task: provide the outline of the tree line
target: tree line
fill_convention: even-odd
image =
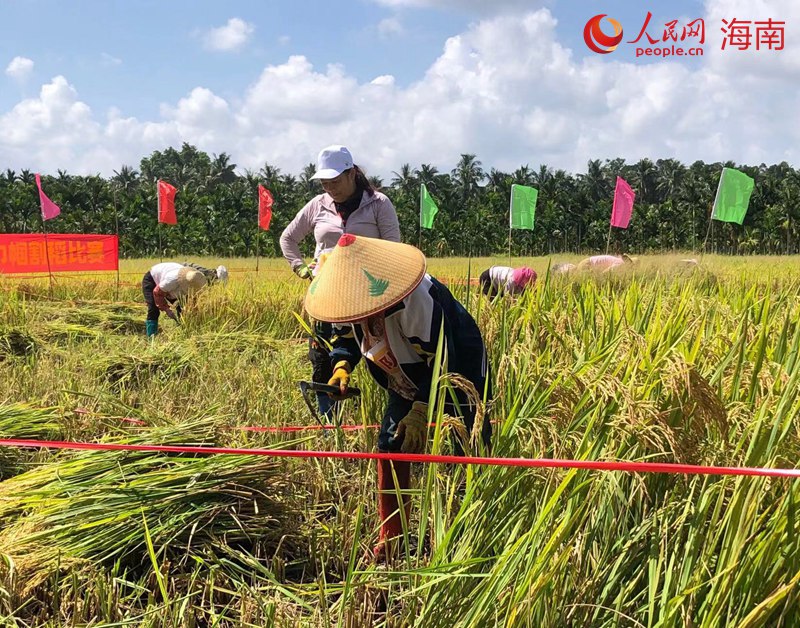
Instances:
[[[800,251],[800,172],[787,164],[750,166],[697,161],[688,166],[674,159],[642,159],[631,165],[620,159],[589,161],[585,172],[575,174],[541,165],[537,170],[525,165],[510,173],[485,168],[474,154],[463,154],[451,172],[441,172],[431,164],[401,165],[388,182],[372,176],[370,181],[390,197],[397,209],[404,241],[420,246],[428,255],[488,255],[508,252],[508,211],[512,183],[533,186],[539,190],[534,231],[514,231],[510,242],[513,255],[544,255],[564,252],[585,253],[605,251],[616,176],[626,179],[637,194],[629,230],[612,229],[611,251],[640,253],[699,249],[707,238],[707,251],[731,254],[792,254]],[[125,257],[189,255],[242,256],[280,256],[279,233],[307,201],[322,190],[311,177],[316,169],[311,162],[296,176],[266,163],[260,170],[238,173],[228,154],[210,155],[185,142],[180,149],[167,148],[142,159],[138,168],[123,166],[110,177],[71,175],[60,169],[55,176],[42,176],[43,190],[63,209],[60,216],[44,225],[50,233],[120,233],[120,254]],[[41,232],[43,228],[33,172],[7,169],[0,177],[0,231],[7,233]],[[710,221],[711,207],[723,167],[735,167],[756,179],[749,210],[743,226]],[[178,226],[157,226],[156,180],[163,179],[179,189],[176,199]],[[419,184],[424,182],[440,208],[432,230],[419,229]],[[274,199],[272,226],[268,233],[257,229],[257,184],[270,188]]]

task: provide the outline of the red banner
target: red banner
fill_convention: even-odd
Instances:
[[[0,234],[0,272],[5,274],[68,271],[98,271],[118,269],[118,239],[117,235],[69,234]]]
[[[262,185],[258,185],[259,209],[259,227],[264,230],[269,230],[272,214],[273,198],[270,191]]]
[[[164,223],[173,225],[177,224],[177,220],[175,208],[175,197],[177,190],[174,186],[164,181],[159,180],[157,185],[158,189],[158,221]]]

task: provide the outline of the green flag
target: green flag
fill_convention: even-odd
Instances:
[[[421,184],[420,195],[420,226],[428,229],[432,228],[434,219],[439,210],[435,202],[428,192],[425,184]]]
[[[754,180],[740,171],[730,168],[723,168],[712,212],[712,218],[720,221],[733,222],[741,225],[748,209],[749,201],[754,185]]]
[[[535,188],[516,184],[513,184],[511,190],[510,221],[508,226],[512,229],[524,229],[533,230],[534,226],[535,208],[539,191]]]

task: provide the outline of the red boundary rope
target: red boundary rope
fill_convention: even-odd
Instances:
[[[341,429],[343,431],[357,431],[364,430],[379,429],[380,426],[376,424],[368,425],[343,425],[339,426],[333,425],[314,425],[292,426],[271,426],[267,427],[259,426],[239,426],[238,429],[251,432],[268,433],[291,433],[309,431],[325,431]],[[435,427],[435,424],[430,424],[429,427]],[[141,425],[146,425],[143,421]]]
[[[300,458],[366,460],[384,460],[423,463],[468,464],[531,468],[552,468],[692,475],[746,476],[800,478],[800,469],[707,466],[670,463],[620,462],[580,460],[510,458],[368,452],[351,452],[284,450],[162,445],[134,445],[115,443],[95,443],[39,440],[31,439],[0,439],[0,446],[105,451],[143,451],[168,453],[240,455],[255,455],[282,458]]]

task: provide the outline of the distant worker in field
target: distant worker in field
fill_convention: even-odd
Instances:
[[[334,247],[344,232],[396,242],[400,242],[400,228],[395,208],[388,198],[373,187],[360,167],[355,164],[349,149],[340,145],[332,145],[321,150],[317,158],[316,171],[312,178],[320,181],[324,193],[314,197],[298,212],[293,220],[283,231],[280,240],[282,252],[294,272],[302,279],[312,280],[314,267],[319,261],[320,255]],[[326,383],[332,375],[328,348],[332,335],[331,324],[312,320],[314,335],[309,338],[309,359],[312,364],[312,380],[319,383]],[[314,259],[311,265],[307,265],[301,254],[299,243],[313,232],[316,243]],[[319,412],[329,418],[334,410],[334,404],[326,394],[317,393]]]
[[[218,266],[216,270],[211,270],[195,264],[186,263],[164,262],[154,265],[144,276],[142,282],[142,290],[148,309],[146,323],[146,333],[148,337],[154,336],[158,331],[158,323],[161,311],[178,323],[182,311],[182,303],[190,296],[206,286],[219,280],[226,281],[228,276],[228,272],[225,266]]]
[[[563,275],[571,273],[573,271],[578,267],[574,264],[569,262],[563,262],[561,263],[556,263],[551,267],[550,272],[553,275]]]
[[[608,272],[616,268],[626,265],[632,265],[636,260],[625,254],[621,256],[605,255],[597,255],[586,258],[579,263],[577,269],[580,270],[589,270],[595,272]]]
[[[537,278],[536,272],[527,266],[516,268],[505,266],[493,266],[482,272],[479,279],[483,294],[493,297],[499,294],[521,294],[528,286],[533,286]]]
[[[382,418],[377,447],[382,452],[425,453],[428,435],[429,401],[438,343],[443,342],[449,371],[461,376],[471,393],[456,389],[457,406],[448,395],[444,410],[449,416],[462,417],[468,433],[472,432],[480,399],[491,399],[487,357],[481,333],[475,321],[444,285],[426,273],[425,256],[413,246],[344,234],[309,287],[305,300],[305,309],[312,318],[335,324],[336,332],[330,357],[333,373],[328,383],[346,392],[352,372],[363,356],[370,374],[388,393],[388,401]],[[410,462],[378,462],[378,512],[381,522],[379,541],[373,555],[379,559],[395,551],[397,538],[403,534],[402,518],[408,521],[410,502],[404,498],[403,515],[399,508],[396,489],[407,490],[410,483]],[[485,413],[480,427],[481,439],[488,448],[491,438],[491,426]]]

